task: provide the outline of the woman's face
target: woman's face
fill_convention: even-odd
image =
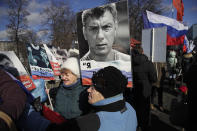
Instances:
[[[64,84],[66,85],[70,85],[75,83],[77,80],[77,76],[70,71],[71,70],[65,69],[61,74],[61,79],[62,79]]]

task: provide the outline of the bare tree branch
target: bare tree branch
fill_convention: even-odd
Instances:
[[[29,15],[29,11],[28,13],[26,9],[28,2],[27,0],[8,0],[9,9],[8,11],[9,19],[9,23],[7,25],[8,32],[10,40],[14,41],[17,45],[17,50],[18,54],[16,55],[19,55],[19,47],[20,39],[24,30],[27,29],[27,20],[26,16]]]
[[[47,17],[46,21],[44,21],[43,25],[48,25],[51,31],[50,39],[51,39],[53,45],[58,47],[63,48],[69,49],[71,46],[73,39],[73,34],[75,26],[75,17],[74,13],[71,9],[69,4],[65,2],[61,1],[57,2],[51,1],[51,5],[45,9],[42,13],[43,15],[44,13]]]

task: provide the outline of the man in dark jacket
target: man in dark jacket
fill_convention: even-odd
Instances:
[[[191,62],[188,69],[185,73],[184,81],[186,82],[188,89],[188,105],[189,111],[188,109],[189,114],[188,119],[189,117],[189,121],[187,121],[187,125],[185,126],[188,126],[184,128],[186,128],[186,131],[190,131],[190,130],[192,131],[193,128],[193,131],[196,127],[196,123],[194,122],[196,119],[195,115],[192,115],[196,113],[196,106],[193,104],[196,103],[196,93],[197,81],[196,77],[197,69],[197,46],[196,46],[191,53]]]
[[[141,127],[142,131],[145,131],[150,130],[149,124],[150,108],[150,100],[152,84],[153,83],[157,81],[157,77],[156,70],[152,62],[148,60],[148,57],[143,54],[143,50],[141,46],[137,47],[135,47],[132,52],[133,54],[132,53],[133,75],[133,79],[134,87],[133,91],[134,95],[134,107],[136,110],[138,122],[138,126]]]

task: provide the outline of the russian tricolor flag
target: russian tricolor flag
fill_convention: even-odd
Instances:
[[[81,73],[82,81],[82,85],[86,86],[91,85],[92,85],[92,81],[91,79],[93,75],[94,72],[96,72],[101,69],[108,66],[113,66],[120,70],[123,74],[124,75],[128,78],[128,82],[127,87],[131,88],[132,87],[133,87],[132,75],[131,68],[131,61],[127,61],[117,60],[113,61],[103,62],[92,60],[85,61],[81,60],[80,63]]]
[[[167,46],[174,45],[179,45],[184,43],[184,39],[186,34],[188,30],[188,27],[183,25],[183,24],[176,20],[171,18],[160,15],[158,15],[149,11],[146,11],[147,15],[148,16],[144,16],[143,14],[144,24],[144,28],[156,28],[160,27],[167,26]]]

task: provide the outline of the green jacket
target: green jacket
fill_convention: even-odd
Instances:
[[[69,86],[65,86],[62,82],[60,85],[57,92],[55,99],[55,106],[54,110],[59,113],[67,119],[70,119],[75,118],[83,114],[85,114],[88,112],[89,108],[88,99],[88,95],[86,89],[86,88],[81,86],[80,80],[79,80],[74,84]]]

